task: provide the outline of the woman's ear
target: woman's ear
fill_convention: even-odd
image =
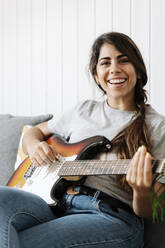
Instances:
[[[140,73],[138,71],[137,75],[137,79],[141,79]]]
[[[98,84],[96,85],[100,85],[97,75],[96,73],[94,76],[95,82]]]

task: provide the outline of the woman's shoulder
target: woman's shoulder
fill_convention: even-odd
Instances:
[[[146,121],[149,126],[151,125],[152,127],[156,127],[160,125],[165,127],[165,116],[164,116],[154,109],[151,105],[147,105],[146,108]]]
[[[77,111],[81,113],[82,111],[84,114],[84,111],[90,112],[88,113],[95,111],[93,110],[99,109],[104,105],[104,101],[100,101],[89,99],[87,100],[80,101],[76,104],[75,108]]]
[[[146,122],[148,130],[148,132],[152,146],[152,151],[155,158],[160,159],[164,159],[165,155],[164,151],[165,143],[165,116],[164,116],[156,111],[153,107],[149,106],[146,110]]]
[[[155,109],[150,106],[149,105],[146,109],[146,121],[149,137],[150,135],[150,140],[152,144],[153,148],[154,155],[158,158],[160,158],[164,157],[164,153],[165,137],[165,118],[162,114],[158,113]]]

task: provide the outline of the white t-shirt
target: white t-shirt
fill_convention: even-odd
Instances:
[[[71,143],[82,141],[83,139],[98,135],[104,136],[108,139],[111,140],[122,130],[131,123],[134,118],[136,118],[134,111],[124,111],[111,108],[108,104],[106,100],[101,102],[96,101],[92,100],[87,100],[77,104],[75,107],[66,113],[63,114],[59,121],[54,116],[48,123],[48,127],[51,133],[55,133],[60,135]],[[148,132],[153,148],[153,154],[156,159],[163,159],[165,156],[165,117],[156,112],[150,105],[146,107],[146,123],[148,128]],[[107,176],[87,176],[86,180],[84,184],[87,186],[98,189],[132,206],[132,194],[128,193],[121,188],[118,187],[116,181],[116,175],[109,175]],[[116,159],[116,155],[111,151],[106,158],[107,160]],[[104,160],[105,154],[101,154],[100,159]]]

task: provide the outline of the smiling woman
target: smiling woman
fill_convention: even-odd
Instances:
[[[137,109],[134,103],[134,93],[137,77],[135,69],[133,65],[129,60],[127,56],[118,51],[115,47],[116,46],[106,43],[101,47],[97,65],[96,70],[95,78],[98,85],[100,85],[102,89],[107,93],[108,103],[111,107],[116,108],[120,107],[122,109],[133,110]]]
[[[102,101],[87,100],[79,103],[72,109],[63,115],[60,120],[53,119],[35,126],[26,132],[23,139],[23,149],[33,163],[33,167],[40,166],[41,172],[44,164],[52,164],[58,153],[61,157],[64,150],[60,152],[57,147],[46,142],[46,138],[54,133],[61,136],[68,142],[70,146],[93,140],[92,144],[83,147],[83,152],[75,158],[84,160],[86,171],[89,171],[86,159],[99,159],[105,164],[104,160],[130,159],[127,174],[115,173],[119,166],[117,162],[112,168],[108,167],[109,174],[105,174],[104,167],[94,161],[89,169],[98,171],[95,175],[88,174],[80,180],[75,179],[72,174],[69,184],[65,177],[56,182],[55,188],[52,192],[57,204],[53,207],[48,205],[44,200],[37,196],[23,191],[4,187],[0,187],[0,242],[3,247],[22,247],[27,248],[34,247],[39,248],[52,247],[61,248],[66,247],[103,248],[139,248],[143,247],[144,227],[143,218],[152,218],[152,201],[150,197],[151,188],[157,195],[157,190],[160,186],[160,182],[156,180],[153,189],[152,184],[155,177],[152,171],[152,156],[160,159],[164,158],[165,137],[165,118],[157,113],[151,106],[146,104],[147,97],[144,87],[147,82],[147,72],[141,54],[134,42],[124,34],[113,32],[102,35],[96,39],[92,47],[89,68],[94,80],[106,95],[106,100]],[[43,181],[37,183],[42,187]],[[76,166],[74,174],[79,170]],[[98,174],[99,168],[102,173]],[[164,190],[162,186],[160,193]],[[95,149],[86,149],[90,147]]]

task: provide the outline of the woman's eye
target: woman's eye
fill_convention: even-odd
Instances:
[[[127,59],[123,59],[118,62],[120,63],[126,63],[130,61],[126,58]]]
[[[101,65],[110,65],[110,62],[108,61],[106,62],[102,62]]]

